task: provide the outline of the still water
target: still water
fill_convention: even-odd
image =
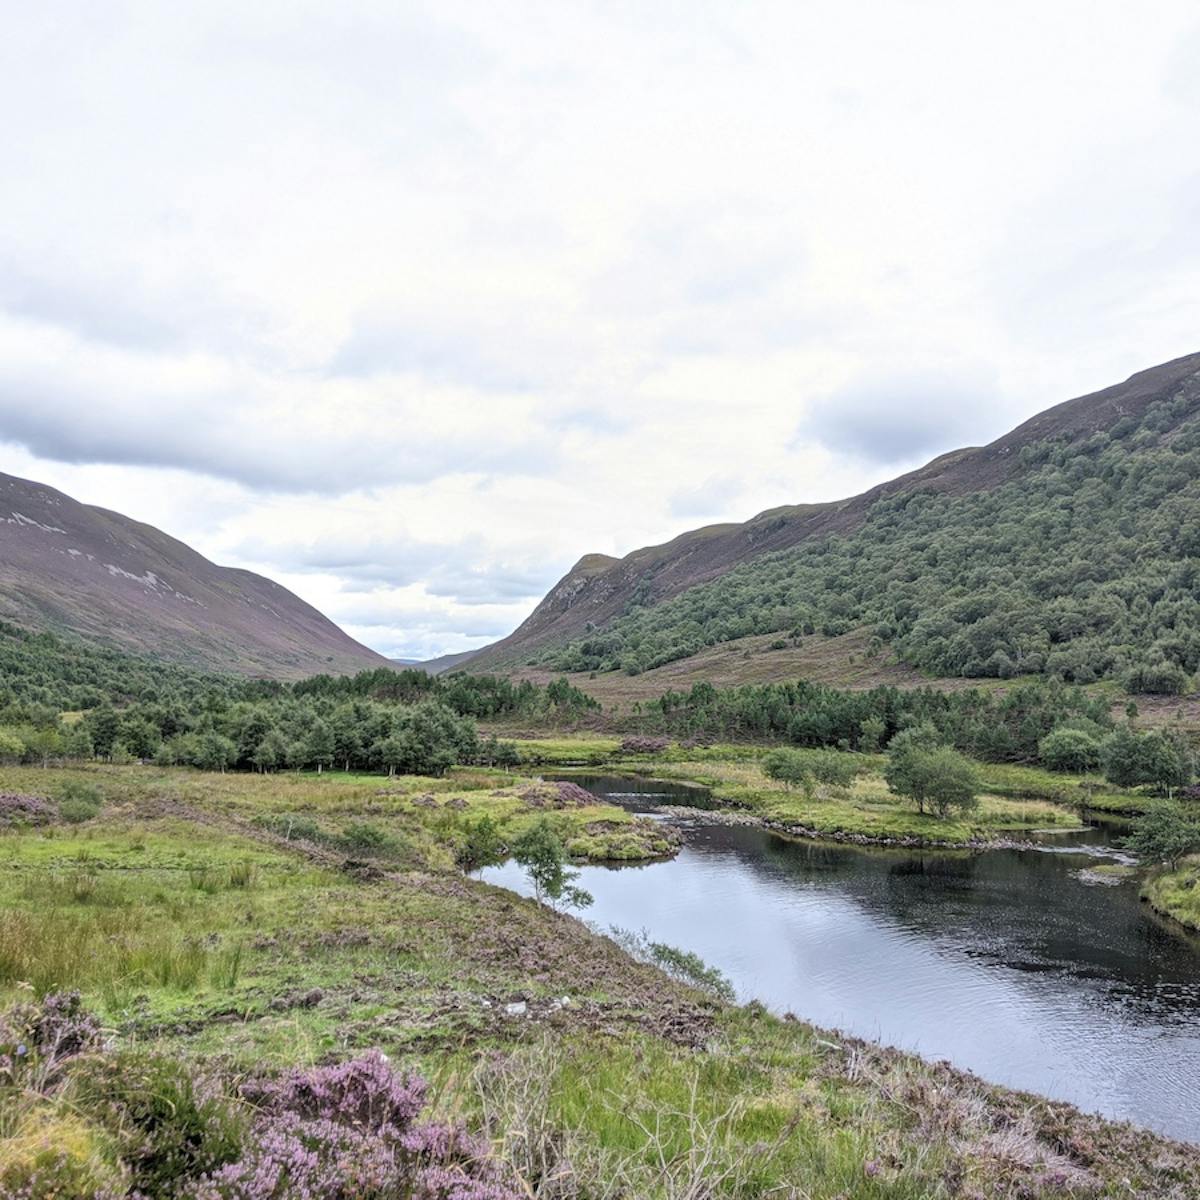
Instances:
[[[1103,829],[1046,838],[1045,850],[962,853],[881,850],[789,841],[757,829],[708,824],[699,810],[687,823],[686,845],[675,860],[638,867],[584,867],[580,882],[596,899],[583,916],[600,927],[619,926],[697,953],[728,975],[742,999],[760,999],[772,1009],[959,1065],[992,1081],[1052,1096],[1188,1140],[1200,1141],[1200,943],[1171,929],[1139,903],[1136,879],[1112,885],[1087,884],[1080,871],[1120,856]],[[602,797],[651,816],[659,804],[680,802],[679,786],[600,776],[574,779]],[[528,893],[521,870],[512,863],[485,872],[488,880]]]

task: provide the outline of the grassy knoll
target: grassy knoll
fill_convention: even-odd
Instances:
[[[1177,869],[1153,873],[1146,879],[1142,889],[1142,896],[1155,910],[1173,919],[1191,930],[1200,932],[1200,856],[1194,856],[1183,861]]]
[[[1200,1152],[1051,1103],[986,1086],[969,1076],[746,1007],[729,1007],[629,958],[616,944],[570,917],[463,876],[451,867],[457,799],[504,820],[524,820],[505,793],[526,785],[497,779],[393,780],[338,777],[214,775],[133,767],[86,772],[105,792],[104,808],[91,821],[0,829],[0,1001],[75,986],[110,1029],[116,1053],[164,1056],[236,1080],[247,1072],[340,1059],[378,1048],[432,1080],[434,1108],[483,1132],[523,1194],[570,1199],[787,1196],[821,1198],[1191,1196],[1200,1188]],[[95,1091],[73,1092],[69,1083],[19,1120],[0,1121],[0,1172],[29,1152],[31,1121],[56,1151],[102,1160],[119,1152],[101,1128]],[[276,818],[301,814],[332,834],[366,820],[380,825],[396,844],[372,857],[334,839],[290,839]],[[2,772],[0,788],[51,793],[65,773],[24,768]]]

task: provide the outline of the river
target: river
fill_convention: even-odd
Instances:
[[[595,898],[583,917],[604,929],[617,925],[696,953],[729,976],[742,1000],[754,999],[820,1025],[954,1063],[989,1080],[1073,1102],[1086,1110],[1128,1120],[1180,1138],[1200,1142],[1200,943],[1165,924],[1139,902],[1136,879],[1110,884],[1085,883],[1081,870],[1120,857],[1105,829],[1045,838],[1045,849],[972,853],[874,849],[787,840],[753,827],[713,824],[699,811],[685,822],[686,844],[674,860],[634,867],[584,866],[580,882]],[[648,814],[691,793],[679,786],[604,776],[572,777],[609,802]],[[489,881],[529,894],[521,869],[511,862],[484,872]]]

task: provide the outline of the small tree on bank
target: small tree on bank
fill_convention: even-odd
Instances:
[[[485,867],[503,861],[505,849],[497,824],[491,817],[485,815],[467,827],[465,836],[456,853],[456,864],[468,875]]]
[[[514,841],[511,848],[513,857],[526,871],[539,902],[547,901],[556,906],[583,908],[592,903],[592,895],[573,885],[579,873],[568,868],[564,846],[548,819],[542,817]]]
[[[850,754],[829,750],[776,749],[763,758],[763,768],[768,777],[784,783],[786,788],[799,787],[808,799],[812,799],[820,783],[837,789],[849,787],[862,769],[858,760]]]
[[[913,800],[922,814],[929,810],[941,817],[973,810],[978,805],[979,779],[974,764],[952,748],[941,744],[932,726],[920,726],[899,733],[893,740],[884,774],[889,788],[897,794]]]
[[[1154,862],[1166,862],[1172,870],[1176,868],[1180,860],[1188,854],[1200,852],[1200,821],[1184,812],[1176,802],[1160,802],[1147,811],[1135,824],[1133,833],[1126,841],[1126,846],[1144,860]]]

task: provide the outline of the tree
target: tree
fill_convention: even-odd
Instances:
[[[78,723],[67,730],[64,736],[64,752],[68,758],[75,760],[88,760],[94,757],[94,748],[91,735],[85,724]]]
[[[1086,730],[1067,727],[1062,727],[1053,731],[1040,740],[1038,747],[1039,759],[1048,769],[1054,771],[1084,773],[1093,771],[1101,765],[1102,749],[1101,739]]]
[[[27,748],[23,740],[13,729],[0,729],[0,762],[18,762],[24,756]]]
[[[511,848],[514,860],[524,867],[539,902],[549,900],[551,904],[582,908],[592,904],[591,895],[573,884],[580,874],[568,868],[563,844],[548,819],[543,816],[515,840]]]
[[[134,757],[146,759],[153,757],[161,741],[159,729],[143,716],[133,715],[120,722],[119,740]]]
[[[333,732],[328,724],[324,720],[318,719],[314,723],[309,733],[306,754],[307,761],[316,764],[319,774],[323,771],[324,767],[331,765],[334,757],[335,743]]]
[[[196,737],[191,749],[191,763],[204,770],[224,772],[236,760],[237,748],[233,741],[212,730]]]
[[[57,728],[47,727],[26,732],[23,737],[28,753],[41,763],[42,768],[47,767],[50,759],[59,756],[63,750],[63,739]]]
[[[109,703],[105,702],[87,715],[85,722],[91,735],[95,755],[100,758],[110,758],[113,744],[117,740],[120,724],[120,720],[116,712]]]
[[[1140,734],[1128,724],[1117,729],[1104,740],[1101,750],[1106,779],[1119,786],[1153,785],[1168,792],[1188,784],[1194,776],[1195,764],[1191,750],[1181,735],[1168,731]]]
[[[763,769],[769,777],[783,782],[786,787],[799,786],[810,800],[815,793],[817,784],[823,784],[836,788],[847,788],[862,770],[860,763],[851,755],[840,751],[780,749],[769,752],[763,759]]]
[[[935,730],[926,725],[900,732],[893,740],[884,774],[889,787],[894,793],[915,800],[919,812],[924,813],[927,805],[939,816],[945,817],[953,812],[967,812],[977,805],[979,781],[974,765],[965,757],[951,748],[937,743]]]
[[[287,760],[288,745],[280,730],[272,728],[268,730],[253,752],[251,758],[252,763],[261,772],[268,772],[276,769]]]
[[[1141,858],[1148,861],[1166,862],[1174,870],[1180,859],[1189,854],[1200,852],[1200,821],[1185,813],[1177,803],[1161,802],[1152,807],[1135,823],[1133,832],[1125,844]]]
[[[503,861],[505,849],[498,827],[491,817],[485,815],[467,827],[465,837],[456,854],[456,862],[467,875],[486,867]]]

